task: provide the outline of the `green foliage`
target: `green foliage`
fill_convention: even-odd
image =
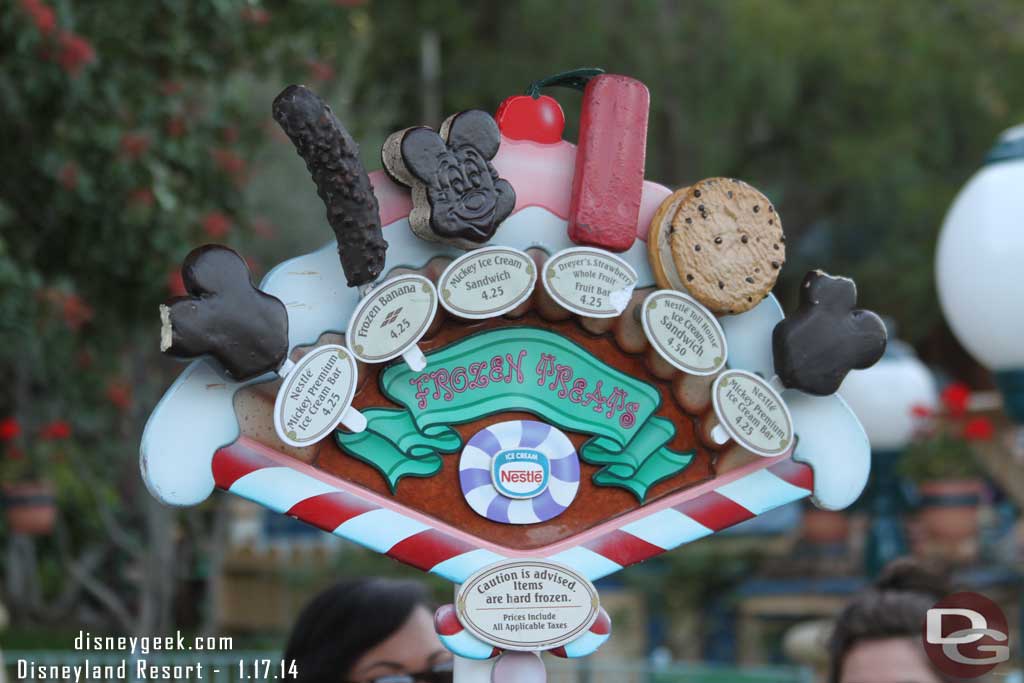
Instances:
[[[684,552],[666,554],[648,563],[632,568],[623,575],[635,589],[645,594],[668,613],[686,613],[703,607],[710,601],[733,589],[754,572],[762,556],[756,549],[746,549],[738,551],[726,540],[710,539],[688,547]]]
[[[45,478],[57,486],[61,515],[56,536],[41,540],[22,576],[34,576],[41,593],[55,597],[68,583],[68,565],[90,557],[90,568],[103,567],[102,589],[90,592],[108,607],[118,598],[130,608],[137,604],[146,552],[171,542],[181,546],[180,561],[186,565],[208,550],[193,517],[182,515],[190,530],[174,541],[175,525],[155,524],[138,472],[138,445],[145,418],[178,367],[159,357],[157,303],[182,290],[177,266],[191,248],[208,241],[226,242],[245,253],[278,261],[289,252],[281,248],[303,231],[292,231],[277,243],[250,190],[259,171],[258,157],[274,144],[269,101],[284,82],[312,79],[328,99],[340,89],[329,85],[342,62],[358,65],[368,50],[365,12],[324,2],[296,3],[270,12],[256,3],[220,0],[88,3],[10,0],[0,14],[0,150],[8,178],[0,183],[0,381],[8,390],[0,394],[0,419],[17,426],[15,436],[0,438],[3,478]],[[7,595],[4,600],[19,618],[56,613],[42,609],[37,595]],[[303,169],[301,179],[307,203],[316,205],[312,184]],[[320,207],[316,245],[328,241]],[[172,577],[191,576],[190,566],[165,568]],[[383,110],[374,88],[366,88],[366,100]],[[117,623],[127,629],[130,615],[120,614]],[[74,604],[54,599],[66,611]],[[259,91],[264,78],[270,92]]]
[[[970,479],[982,476],[983,471],[974,456],[968,441],[958,436],[943,432],[933,437],[914,442],[900,458],[898,468],[901,475],[917,483],[937,480]]]

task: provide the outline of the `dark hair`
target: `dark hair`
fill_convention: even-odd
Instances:
[[[430,603],[425,589],[419,582],[376,578],[362,578],[342,581],[314,597],[302,611],[292,629],[284,655],[285,661],[295,660],[299,681],[336,683],[347,675],[356,661],[366,652],[385,640],[403,625],[417,606],[426,606]]]
[[[869,640],[904,637],[920,637],[927,612],[937,601],[952,591],[944,573],[923,566],[908,558],[900,558],[887,565],[872,586],[853,599],[844,609],[836,621],[830,640],[830,683],[839,683],[846,654],[857,644]]]

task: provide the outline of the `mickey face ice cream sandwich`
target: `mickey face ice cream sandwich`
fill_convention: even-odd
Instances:
[[[426,127],[415,127],[396,132],[387,139],[382,150],[382,160],[389,175],[398,182],[411,188],[414,208],[409,217],[411,229],[421,238],[449,243],[467,250],[481,246],[492,237],[500,224],[511,212],[515,204],[515,193],[510,183],[499,177],[491,162],[500,145],[500,133],[494,120],[487,112],[472,110],[453,115],[443,123],[439,134]]]

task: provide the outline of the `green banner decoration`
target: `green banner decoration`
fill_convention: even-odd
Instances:
[[[336,431],[336,441],[342,450],[378,469],[394,490],[403,476],[430,476],[441,470],[441,453],[454,453],[462,449],[461,437],[449,425],[465,423],[492,414],[510,411],[527,411],[564,430],[592,435],[578,453],[589,464],[604,466],[592,478],[596,485],[626,488],[643,502],[651,486],[686,469],[696,451],[678,452],[665,447],[676,432],[670,420],[655,415],[662,397],[656,388],[611,367],[574,342],[546,329],[524,327],[481,332],[427,354],[427,368],[416,372],[403,363],[393,364],[380,373],[381,391],[402,409],[370,408],[362,411],[369,423],[360,435]]]
[[[367,421],[367,428],[360,433],[335,432],[338,445],[349,454],[379,470],[394,492],[400,479],[405,476],[424,477],[434,476],[441,468],[442,462],[439,453],[454,453],[462,448],[461,438],[455,430],[443,425],[429,425],[419,430],[411,414],[405,410],[382,408],[372,408],[361,411]]]

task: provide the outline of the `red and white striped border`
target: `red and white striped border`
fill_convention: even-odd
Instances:
[[[217,451],[211,465],[216,486],[410,565],[461,584],[474,572],[508,557],[535,557],[565,564],[594,581],[636,563],[754,517],[776,507],[811,495],[813,488],[812,468],[787,458],[734,479],[723,477],[722,484],[675,505],[653,504],[623,518],[621,525],[605,525],[579,535],[577,544],[559,544],[547,552],[542,548],[527,552],[508,550],[506,555],[494,545],[412,511],[406,511],[369,491],[332,484],[333,477],[285,456],[245,436]]]

